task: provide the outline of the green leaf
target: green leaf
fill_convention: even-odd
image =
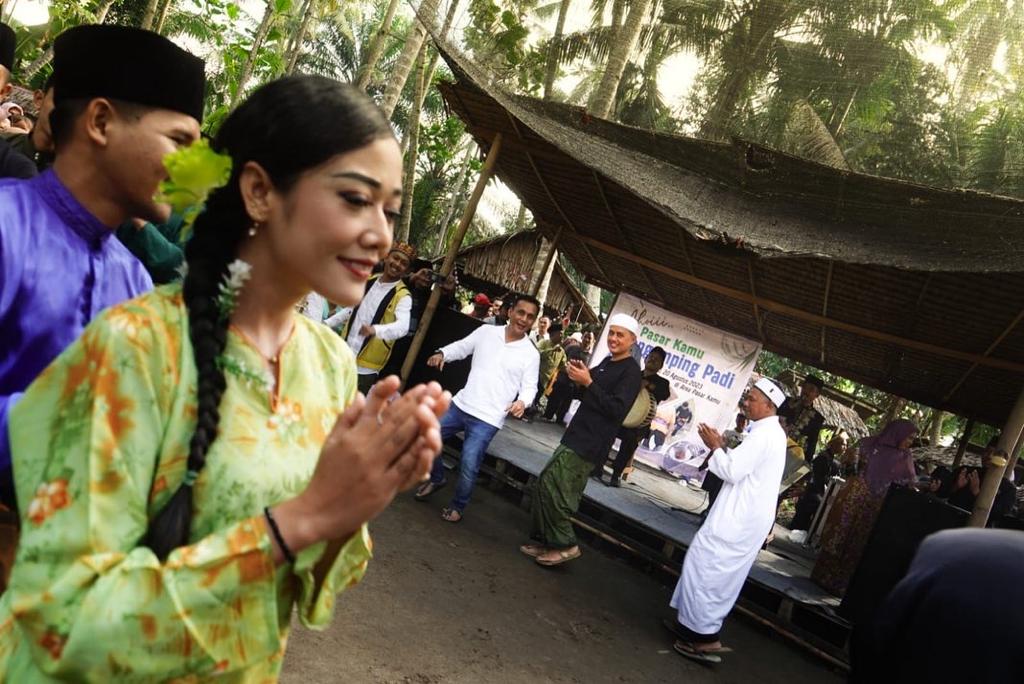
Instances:
[[[232,3],[232,4],[227,5],[226,10],[228,17],[232,20],[237,20],[239,16],[239,8],[237,4]]]

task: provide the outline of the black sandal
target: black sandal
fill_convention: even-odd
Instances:
[[[428,482],[420,486],[416,491],[414,495],[415,500],[420,501],[426,501],[436,492],[442,488],[447,484],[447,480],[442,480],[440,483]]]

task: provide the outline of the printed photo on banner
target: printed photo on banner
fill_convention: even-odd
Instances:
[[[679,477],[701,477],[697,469],[706,454],[706,449],[696,433],[697,424],[706,423],[722,431],[733,427],[740,399],[754,369],[761,347],[760,343],[671,312],[624,292],[618,296],[608,316],[622,312],[634,317],[641,325],[636,357],[641,365],[652,348],[660,347],[666,351],[666,360],[660,375],[670,381],[671,397],[659,404],[647,438],[641,440],[635,457],[650,466],[663,469]],[[595,346],[590,364],[595,367],[608,353],[606,342],[607,324]]]

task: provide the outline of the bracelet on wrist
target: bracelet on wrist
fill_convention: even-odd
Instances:
[[[286,560],[290,564],[294,564],[296,560],[295,555],[285,541],[277,523],[273,516],[269,507],[264,507],[264,515],[272,534],[283,554]]]

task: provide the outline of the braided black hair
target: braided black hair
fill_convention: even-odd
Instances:
[[[188,544],[192,514],[192,486],[204,466],[207,452],[218,434],[220,402],[227,383],[218,362],[227,342],[228,321],[221,318],[216,302],[219,287],[251,224],[239,187],[240,174],[246,162],[257,162],[267,173],[278,191],[287,192],[303,173],[322,164],[334,156],[361,148],[377,139],[394,136],[387,118],[364,93],[352,86],[319,76],[292,76],[273,81],[258,89],[226,119],[213,142],[214,149],[231,154],[233,165],[230,181],[211,195],[204,211],[196,221],[185,252],[188,270],[182,287],[197,372],[197,423],[189,445],[186,477],[170,500],[151,521],[143,542],[162,560],[177,547]]]

